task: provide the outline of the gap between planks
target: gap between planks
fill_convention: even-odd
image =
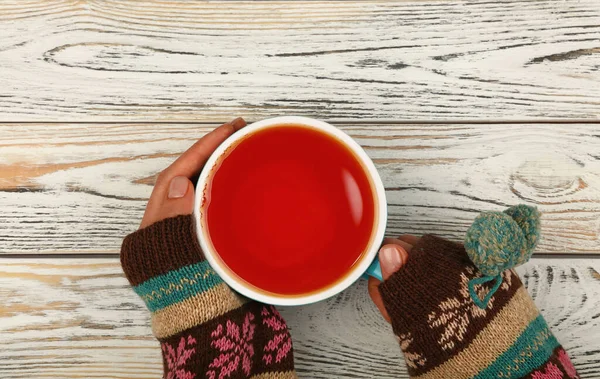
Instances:
[[[29,260],[45,258],[66,259],[100,259],[119,258],[121,253],[31,253],[33,254],[25,253],[21,253],[19,254],[0,254],[0,264],[2,260],[13,259],[24,259]],[[547,259],[559,260],[564,259],[577,259],[600,260],[600,253],[553,253],[541,252],[539,253],[535,252],[532,258]]]
[[[383,125],[414,125],[418,124],[431,125],[445,125],[468,124],[474,125],[487,124],[600,124],[600,119],[559,119],[555,118],[549,119],[529,119],[517,120],[487,119],[441,120],[411,120],[389,119],[334,119],[318,118],[324,121],[333,124],[341,124],[364,125],[374,124]],[[0,125],[11,124],[28,124],[32,125],[45,124],[77,124],[84,125],[107,124],[116,125],[120,124],[141,125],[147,124],[166,125],[217,125],[231,120],[219,121],[199,121],[195,120],[153,121],[126,120],[88,121],[58,121],[54,120],[46,121],[20,121],[0,121]],[[250,120],[250,119],[246,121],[249,125],[260,120]]]

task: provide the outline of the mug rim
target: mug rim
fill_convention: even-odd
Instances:
[[[295,116],[283,116],[261,120],[248,125],[229,137],[212,153],[201,172],[197,182],[193,214],[195,222],[196,236],[205,257],[213,270],[222,278],[224,282],[237,292],[247,297],[263,303],[286,306],[310,304],[329,298],[341,292],[347,288],[363,275],[376,257],[380,245],[383,240],[387,221],[387,204],[384,186],[374,164],[362,147],[347,134],[341,130],[323,121],[305,117]],[[259,291],[252,288],[237,278],[230,274],[231,269],[221,267],[222,261],[209,239],[208,230],[202,227],[203,223],[204,194],[215,167],[219,160],[228,150],[232,146],[245,137],[260,130],[286,124],[293,124],[311,127],[334,137],[353,152],[369,176],[372,183],[374,199],[377,203],[376,210],[376,227],[367,250],[362,255],[358,264],[332,285],[310,293],[298,295],[278,295]]]

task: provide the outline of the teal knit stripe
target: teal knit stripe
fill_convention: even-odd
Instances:
[[[559,344],[541,315],[530,323],[524,331],[517,339],[508,350],[499,357],[489,366],[478,374],[474,379],[503,378],[523,377],[548,361],[554,350]]]
[[[206,291],[214,287],[223,282],[222,280],[205,260],[201,262],[184,267],[150,279],[135,287],[134,290],[145,302],[150,311],[154,312],[179,302]]]

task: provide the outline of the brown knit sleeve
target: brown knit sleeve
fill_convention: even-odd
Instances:
[[[463,246],[431,235],[425,235],[413,249],[406,264],[379,287],[386,308],[391,318],[393,330],[404,353],[410,376],[424,379],[517,378],[536,377],[535,373],[556,372],[562,374],[556,378],[576,378],[576,372],[567,355],[553,335],[515,272],[510,269],[502,273],[502,283],[485,308],[474,305],[468,286],[469,280],[483,276],[468,258]],[[475,285],[476,293],[481,296],[490,290],[491,284]]]
[[[151,313],[152,331],[161,344],[165,378],[241,378],[280,379],[295,378],[292,343],[285,321],[274,307],[243,298],[228,287],[205,260],[196,238],[193,216],[187,215],[163,220],[127,236],[123,242],[121,253],[122,267],[135,292],[143,299]]]
[[[145,228],[139,230],[127,236],[123,241],[120,255],[122,267],[131,285],[136,286],[151,278],[159,276],[186,266],[195,264],[205,259],[195,235],[194,219],[189,215],[184,215],[160,221]]]

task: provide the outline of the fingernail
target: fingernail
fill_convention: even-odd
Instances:
[[[245,126],[246,124],[245,120],[243,118],[239,117],[230,122],[230,123],[233,127],[236,131],[237,130]]]
[[[394,245],[386,245],[381,248],[379,255],[379,260],[383,270],[388,273],[393,273],[400,269],[402,265],[402,261],[400,249]]]
[[[176,176],[171,180],[168,194],[168,198],[180,198],[185,196],[188,190],[188,186],[189,180],[186,176]]]

